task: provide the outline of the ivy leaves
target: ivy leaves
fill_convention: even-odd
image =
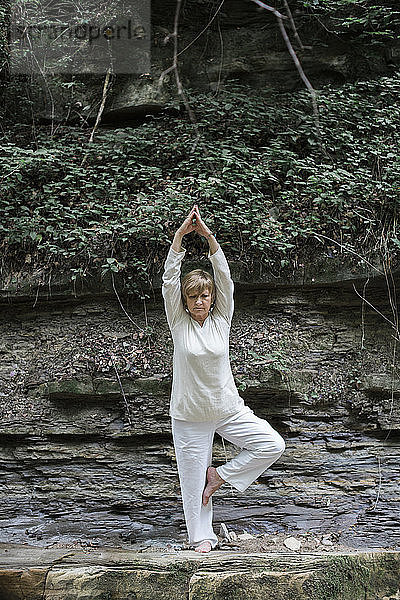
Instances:
[[[230,258],[266,268],[278,275],[283,269],[293,269],[322,235],[356,247],[359,252],[367,254],[379,246],[381,236],[385,236],[390,249],[397,252],[399,246],[397,226],[399,207],[400,160],[398,152],[400,138],[399,75],[374,81],[349,84],[336,88],[328,86],[319,92],[320,127],[328,154],[322,154],[318,145],[308,95],[302,91],[291,94],[264,93],[233,84],[225,89],[222,96],[190,92],[190,100],[196,107],[201,134],[199,143],[193,152],[195,133],[185,117],[160,116],[135,128],[99,131],[94,144],[88,144],[88,133],[79,129],[66,129],[51,137],[42,128],[37,148],[29,138],[19,145],[12,141],[14,131],[7,132],[0,151],[0,233],[5,260],[23,265],[27,253],[31,258],[30,266],[56,263],[71,270],[72,276],[99,271],[122,277],[139,293],[160,270],[162,259],[177,227],[194,202],[200,204],[202,211]],[[203,248],[201,240],[188,239],[189,253],[197,254]],[[85,169],[80,165],[87,154]]]

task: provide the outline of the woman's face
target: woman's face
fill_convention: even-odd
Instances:
[[[197,320],[202,321],[206,318],[209,312],[212,302],[212,298],[210,290],[206,288],[201,293],[192,291],[186,295],[186,301],[187,307],[192,317]]]

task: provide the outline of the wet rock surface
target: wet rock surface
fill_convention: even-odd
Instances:
[[[116,298],[106,293],[95,295],[69,295],[64,291],[51,297],[9,294],[2,304],[0,381],[1,385],[0,458],[0,541],[43,545],[80,543],[107,546],[142,547],[159,543],[184,544],[185,532],[168,412],[173,346],[165,319],[159,289],[144,318],[143,308],[122,297],[133,323],[127,319]],[[214,508],[216,532],[223,521],[231,532],[265,535],[264,546],[270,549],[269,538],[284,539],[308,534],[322,540],[324,535],[333,535],[335,544],[347,548],[398,548],[400,544],[398,466],[400,454],[399,417],[400,376],[394,353],[393,329],[384,318],[361,301],[354,290],[364,287],[362,280],[306,285],[237,284],[235,293],[236,309],[231,332],[231,362],[236,383],[248,406],[278,429],[288,444],[283,457],[243,494],[224,486],[215,494]],[[368,299],[388,320],[392,319],[384,280],[371,279],[366,287]],[[214,465],[222,463],[237,450],[215,437]]]

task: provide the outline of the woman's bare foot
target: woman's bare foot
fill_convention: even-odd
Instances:
[[[202,553],[206,553],[210,552],[212,548],[211,543],[210,541],[206,540],[202,542],[195,548],[196,553],[197,552]]]
[[[220,477],[215,468],[210,466],[207,470],[207,481],[206,486],[203,493],[202,503],[206,506],[211,496],[225,481]]]

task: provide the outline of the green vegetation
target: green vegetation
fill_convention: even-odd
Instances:
[[[46,127],[37,129],[32,140],[30,127],[15,126],[6,128],[1,148],[0,169],[0,231],[4,265],[13,268],[35,265],[70,269],[73,277],[93,273],[100,268],[104,272],[123,272],[126,283],[148,282],[159,269],[175,229],[194,201],[198,202],[205,218],[217,235],[230,259],[244,260],[249,264],[262,264],[277,274],[281,268],[295,268],[313,252],[336,253],[338,247],[326,238],[351,246],[366,257],[382,249],[396,252],[400,245],[396,224],[399,210],[400,158],[398,151],[400,143],[400,79],[398,75],[390,78],[345,85],[338,89],[327,87],[319,92],[323,151],[320,146],[307,91],[273,95],[233,85],[218,96],[192,93],[189,98],[197,114],[200,140],[195,147],[196,131],[185,115],[152,117],[136,127],[98,131],[93,144],[88,144],[89,130],[60,126],[51,137]],[[197,236],[185,239],[187,247],[196,254],[204,245]]]
[[[345,35],[358,36],[362,42],[369,41],[375,44],[386,44],[391,41],[399,38],[400,24],[400,13],[398,1],[393,0],[384,2],[380,0],[298,0],[294,3],[297,8],[306,10],[311,19],[321,23],[327,32],[341,36]],[[290,6],[294,4],[289,1]]]
[[[5,272],[23,269],[64,270],[74,279],[92,274],[120,274],[128,288],[141,294],[159,271],[175,229],[194,202],[198,202],[208,224],[215,231],[230,260],[243,261],[251,267],[270,269],[274,274],[294,270],[316,253],[337,254],[342,243],[368,258],[398,251],[400,244],[397,226],[400,190],[399,126],[400,120],[400,74],[389,77],[324,88],[318,92],[321,138],[317,131],[312,114],[309,94],[305,91],[281,94],[226,84],[218,95],[189,92],[189,98],[198,120],[194,127],[184,111],[149,117],[135,127],[97,130],[93,144],[89,144],[90,129],[53,124],[51,128],[11,123],[13,113],[0,117],[3,136],[0,155],[0,241],[2,249],[2,266]],[[366,0],[294,0],[289,3],[298,24],[306,30],[315,29],[317,37],[333,35],[338,40],[374,44],[384,44],[387,50],[399,36],[400,14],[397,3]],[[6,78],[6,4],[0,11],[1,95],[18,98],[20,113],[30,120],[38,89],[24,77]],[[84,109],[75,107],[84,83],[52,76],[51,89],[70,93],[70,109],[84,117]],[[196,235],[185,239],[189,255],[196,256],[206,246]],[[214,0],[204,0],[204,5],[215,5]]]

